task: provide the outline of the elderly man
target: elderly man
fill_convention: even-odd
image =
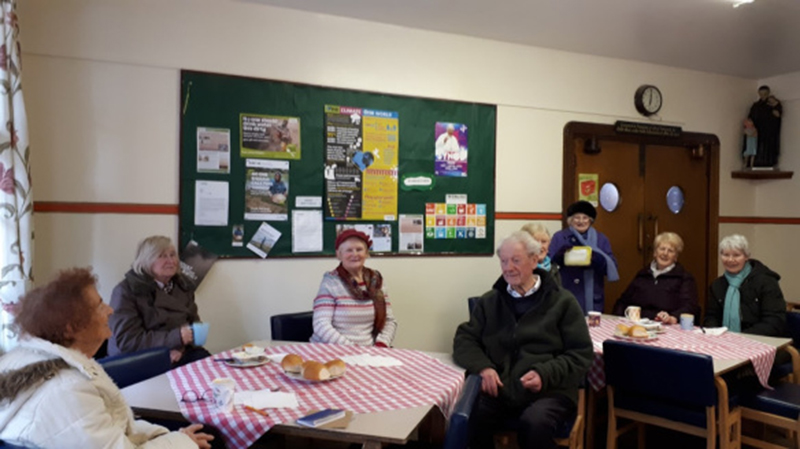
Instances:
[[[541,246],[527,232],[518,231],[505,238],[497,250],[503,274],[490,291],[484,294],[472,312],[470,321],[459,325],[454,340],[454,360],[471,374],[478,373],[482,379],[481,392],[469,421],[471,448],[494,448],[493,436],[499,425],[509,419],[517,419],[520,423],[518,438],[520,448],[555,448],[554,435],[559,425],[575,414],[579,385],[589,369],[593,355],[592,344],[582,310],[572,294],[559,287],[547,271],[537,267]]]

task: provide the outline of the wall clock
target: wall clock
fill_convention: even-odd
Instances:
[[[658,113],[662,106],[662,102],[663,98],[660,90],[656,86],[650,85],[642,85],[636,90],[634,98],[635,106],[638,112],[646,117],[648,117]]]

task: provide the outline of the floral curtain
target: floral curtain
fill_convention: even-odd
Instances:
[[[26,116],[22,93],[19,30],[16,12],[17,0],[0,0],[2,19],[2,44],[0,48],[0,236],[0,301],[3,307],[0,313],[0,348],[6,351],[15,345],[16,335],[12,327],[14,306],[31,285],[32,276],[33,226],[33,199],[31,185],[28,132]]]

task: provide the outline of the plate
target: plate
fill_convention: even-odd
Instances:
[[[302,375],[303,374],[286,372],[284,370],[283,374],[292,379],[311,383],[326,382],[330,381],[335,380],[344,376],[344,374],[337,376],[332,376],[328,379],[324,380],[313,380],[304,378]]]
[[[261,366],[270,363],[270,359],[265,357],[264,359],[247,360],[237,361],[236,360],[232,361],[225,360],[224,363],[229,366],[239,368],[247,368]]]
[[[631,337],[620,333],[616,331],[614,333],[614,337],[620,339],[630,341],[639,341],[643,342],[655,340],[659,337],[653,333],[648,333],[648,337]]]

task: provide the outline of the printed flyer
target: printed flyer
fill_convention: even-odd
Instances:
[[[287,199],[289,192],[289,161],[273,161],[253,159],[247,159],[245,173],[245,220],[255,220],[288,221]]]
[[[326,218],[336,220],[368,220],[395,221],[397,216],[399,144],[399,121],[397,112],[392,112],[333,105],[326,105],[326,159],[324,172],[326,189]]]
[[[230,173],[230,129],[205,128],[199,127],[197,130],[197,173]]]
[[[240,118],[240,145],[242,158],[294,159],[301,159],[300,130],[300,119],[296,117],[291,117],[249,114],[241,113]]]
[[[463,124],[457,123],[437,122],[435,125],[435,176],[467,177],[468,147],[468,139],[467,126]]]

